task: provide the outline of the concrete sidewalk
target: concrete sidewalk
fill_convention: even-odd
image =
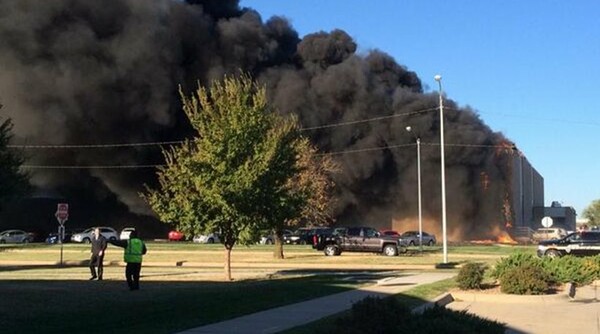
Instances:
[[[324,317],[338,313],[351,308],[352,304],[369,296],[376,297],[383,297],[395,294],[411,289],[418,285],[431,283],[455,276],[455,273],[439,272],[432,273],[403,273],[405,276],[380,280],[378,284],[358,289],[272,309],[229,320],[192,329],[182,332],[188,334],[208,333],[223,334],[243,333],[248,334],[258,334],[275,333],[318,320]]]
[[[466,311],[481,317],[505,323],[508,328],[506,333],[573,333],[600,334],[600,286],[585,286],[577,289],[575,297],[571,299],[564,292],[554,295],[530,296],[495,294],[488,294],[469,292],[452,292],[454,301],[446,306],[446,308],[459,311]]]

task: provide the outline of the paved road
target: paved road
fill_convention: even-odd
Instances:
[[[235,333],[258,334],[275,333],[308,323],[351,308],[352,304],[368,296],[383,297],[402,292],[421,284],[426,284],[449,278],[455,275],[454,273],[440,272],[433,273],[407,273],[403,276],[380,280],[377,284],[359,289],[323,297],[312,300],[276,308],[222,322],[200,327],[181,332],[187,334],[211,333],[218,334],[231,334]]]
[[[506,323],[508,327],[507,333],[539,333],[550,334],[555,333],[600,334],[600,283],[599,286],[589,286],[578,288],[575,296],[572,300],[564,293],[555,295],[533,296],[494,295],[464,292],[452,293],[455,301],[447,305],[447,309],[458,310],[465,310],[476,315],[501,322]]]

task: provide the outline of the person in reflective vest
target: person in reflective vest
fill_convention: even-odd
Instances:
[[[143,255],[146,254],[147,250],[145,243],[139,238],[136,230],[133,230],[130,235],[128,240],[122,240],[110,241],[110,243],[116,246],[124,248],[124,260],[126,263],[126,268],[125,273],[128,286],[130,290],[139,290],[139,283],[142,261]]]

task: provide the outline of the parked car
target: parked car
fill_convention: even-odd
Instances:
[[[96,227],[92,227],[87,229],[80,233],[73,234],[71,237],[71,241],[81,243],[90,243]],[[110,227],[98,227],[100,230],[100,234],[108,240],[118,240],[119,236],[116,230]]]
[[[340,232],[336,234],[319,238],[315,249],[324,251],[325,256],[339,256],[343,251],[354,252],[367,252],[380,253],[389,256],[395,256],[402,252],[406,251],[401,239],[397,237],[383,235],[372,227],[348,227],[344,233]]]
[[[549,240],[554,239],[560,239],[568,235],[568,234],[566,230],[562,228],[538,228],[532,235],[532,239],[535,241]]]
[[[398,231],[392,230],[382,230],[380,231],[381,235],[384,235],[396,237],[400,237],[400,233]]]
[[[168,233],[168,240],[171,241],[181,241],[185,240],[185,235],[181,232],[174,230],[173,230]]]
[[[64,235],[63,243],[71,242],[71,238],[73,234],[75,234],[80,233],[84,231],[84,229],[75,229],[71,230],[65,230]],[[51,244],[55,244],[59,242],[59,238],[58,233],[54,232],[55,233],[50,233],[46,239],[45,240],[46,243]]]
[[[1,244],[8,243],[28,243],[33,241],[33,237],[30,233],[20,230],[7,230],[0,233],[0,242]]]
[[[558,257],[566,255],[583,256],[594,256],[600,254],[600,231],[581,231],[570,234],[564,238],[540,241],[538,245],[537,252],[538,256]]]
[[[285,244],[299,244],[303,245],[308,244],[314,244],[315,242],[314,237],[320,235],[331,235],[333,231],[330,227],[306,227],[304,228],[300,228],[290,235],[284,236],[284,240],[283,240]]]
[[[401,234],[400,237],[408,246],[413,246],[420,245],[419,231],[408,231]],[[436,239],[435,235],[427,233],[423,231],[422,234],[422,244],[425,245],[432,246],[436,244]]]
[[[129,240],[131,232],[136,230],[132,227],[127,227],[123,229],[120,234],[119,237],[120,240]]]
[[[203,243],[208,244],[219,243],[221,242],[218,233],[211,233],[207,235],[202,235],[196,236],[193,238],[193,242],[196,243]]]
[[[275,237],[273,233],[270,233],[272,234],[262,235],[259,241],[259,244],[264,244],[269,245],[274,244]],[[288,237],[293,233],[291,230],[285,229],[282,232],[282,236],[283,240],[287,235]]]

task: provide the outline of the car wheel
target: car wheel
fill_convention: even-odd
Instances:
[[[270,245],[274,244],[272,243],[274,242],[270,239],[267,239],[265,243],[265,244]]]
[[[0,240],[0,244],[4,244],[7,242],[4,240]]]
[[[300,243],[302,245],[306,245],[307,244],[306,240],[300,240],[299,244]]]
[[[214,239],[213,238],[209,238],[207,241],[208,244],[213,244],[214,243]]]
[[[26,238],[21,242],[25,244],[26,244],[30,242],[31,241],[27,238]]]
[[[410,241],[409,244],[409,246],[415,246],[415,242],[414,241]]]
[[[341,252],[339,248],[335,245],[326,245],[324,250],[324,254],[327,256],[337,256],[341,254]]]
[[[387,256],[397,256],[398,254],[398,250],[396,246],[392,245],[386,245],[385,247],[384,245],[383,253]]]
[[[434,241],[432,240],[431,239],[428,243],[428,246],[433,246],[434,245]]]
[[[91,240],[88,238],[84,238],[82,241],[82,242],[87,244],[91,243]]]
[[[556,258],[560,257],[560,252],[554,249],[550,249],[545,252],[545,255],[550,258]]]

